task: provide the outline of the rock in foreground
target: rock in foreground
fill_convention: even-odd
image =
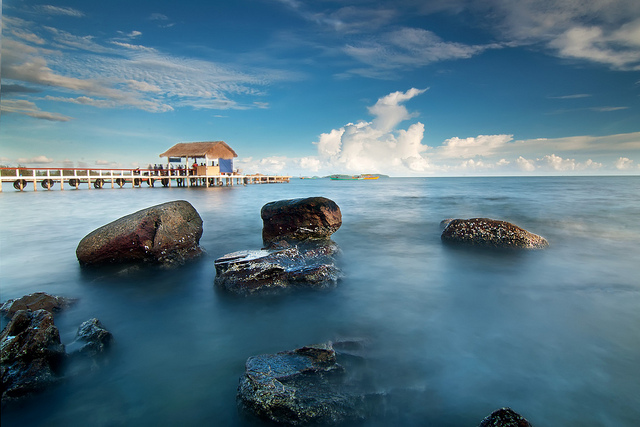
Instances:
[[[261,217],[263,221],[263,240],[265,245],[276,240],[328,239],[334,232],[338,230],[342,223],[341,211],[337,204],[331,200],[323,197],[312,197],[308,198],[284,200],[268,203],[261,208]]]
[[[49,311],[43,310],[32,311],[28,310],[22,310],[15,313],[15,314],[0,335],[1,345],[1,356],[0,365],[2,380],[2,402],[10,401],[41,390],[59,381],[60,369],[65,357],[65,347],[61,344],[59,332],[53,321],[53,316]]]
[[[121,218],[95,230],[83,238],[77,247],[76,255],[82,265],[91,265],[107,263],[119,263],[143,261],[155,262],[164,264],[181,263],[193,257],[200,255],[202,251],[199,246],[199,241],[203,231],[201,217],[189,202],[183,201],[174,201],[147,208]]]
[[[442,233],[441,238],[443,242],[494,248],[505,248],[542,249],[548,247],[548,241],[540,236],[529,232],[515,225],[508,222],[484,218],[475,218],[471,219],[454,219],[448,222]]]
[[[336,286],[340,273],[338,268],[334,264],[333,254],[338,251],[337,245],[330,241],[293,246],[279,249],[269,249],[241,251],[225,255],[215,261],[216,275],[215,282],[216,286],[233,293],[244,296],[256,294],[273,294],[295,288],[328,289]]]
[[[329,343],[315,346],[304,347],[296,350],[251,357],[246,361],[246,371],[240,381],[237,398],[239,407],[252,413],[261,419],[277,423],[292,425],[323,424],[336,424],[353,420],[364,419],[367,414],[368,401],[373,397],[357,392],[344,383],[344,368],[337,363],[335,351]]]
[[[21,297],[21,298],[9,300],[0,307],[0,312],[5,316],[11,318],[18,310],[30,310],[34,311],[42,309],[46,310],[52,313],[58,312],[68,307],[76,301],[75,299],[55,296],[42,292],[37,292]]]
[[[502,408],[495,411],[491,414],[483,419],[479,426],[480,427],[531,427],[531,424],[523,417],[511,409],[509,408]]]

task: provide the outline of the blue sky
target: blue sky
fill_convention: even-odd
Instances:
[[[381,173],[397,176],[640,174],[640,3],[636,0],[396,0],[392,1],[284,0],[186,1],[143,0],[110,2],[5,0],[2,4],[0,163],[36,167],[136,167],[160,162],[159,154],[177,142],[224,140],[239,154],[234,165],[247,173],[322,175],[334,173]]]

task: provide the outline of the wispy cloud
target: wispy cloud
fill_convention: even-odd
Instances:
[[[72,118],[58,113],[48,112],[40,110],[35,103],[25,100],[21,100],[3,99],[0,105],[0,111],[7,113],[12,113],[24,115],[35,118],[51,121],[65,122],[73,119]]]
[[[366,64],[369,68],[352,68],[349,72],[367,77],[386,78],[390,79],[398,78],[397,70],[407,70],[419,68],[437,62],[468,58],[481,53],[488,49],[495,49],[502,48],[502,45],[494,43],[483,45],[471,45],[455,42],[447,42],[431,31],[415,28],[401,28],[368,40],[350,44],[344,47],[344,52],[361,63]]]
[[[62,7],[50,5],[39,5],[34,7],[37,12],[52,15],[59,15],[82,18],[86,15],[81,11],[70,7]]]
[[[49,164],[54,162],[54,160],[49,158],[48,157],[44,155],[39,155],[41,156],[37,156],[30,158],[21,158],[17,159],[18,163],[23,164]]]
[[[200,59],[178,57],[161,53],[144,45],[130,43],[126,41],[141,36],[141,31],[135,31],[102,41],[91,35],[80,36],[52,27],[43,28],[50,36],[50,45],[31,42],[26,29],[34,25],[25,20],[10,20],[9,27],[20,35],[20,39],[5,38],[3,45],[3,81],[18,87],[26,83],[34,87],[62,92],[71,92],[78,96],[69,97],[66,93],[50,95],[45,99],[52,101],[80,104],[100,108],[134,108],[152,112],[165,112],[181,107],[200,109],[238,109],[267,108],[269,104],[261,99],[264,95],[264,88],[273,82],[293,78],[293,73],[276,69],[236,67]],[[32,116],[45,119],[45,115],[41,112]],[[37,101],[43,97],[30,100]]]
[[[587,94],[571,94],[573,95],[554,96],[548,97],[551,99],[578,99],[590,97],[593,95]]]

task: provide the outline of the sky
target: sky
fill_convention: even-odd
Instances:
[[[2,7],[0,114],[0,164],[12,166],[130,168],[167,161],[158,156],[177,142],[225,141],[238,153],[234,166],[243,172],[299,176],[371,173],[407,176],[580,175],[640,174],[640,1],[634,0],[216,0],[165,1],[3,0]]]

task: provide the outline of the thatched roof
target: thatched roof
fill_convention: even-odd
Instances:
[[[178,157],[201,158],[206,157],[212,159],[220,158],[223,159],[231,159],[238,156],[232,148],[222,141],[216,141],[212,142],[204,142],[178,143],[165,152],[159,155],[162,157]]]

